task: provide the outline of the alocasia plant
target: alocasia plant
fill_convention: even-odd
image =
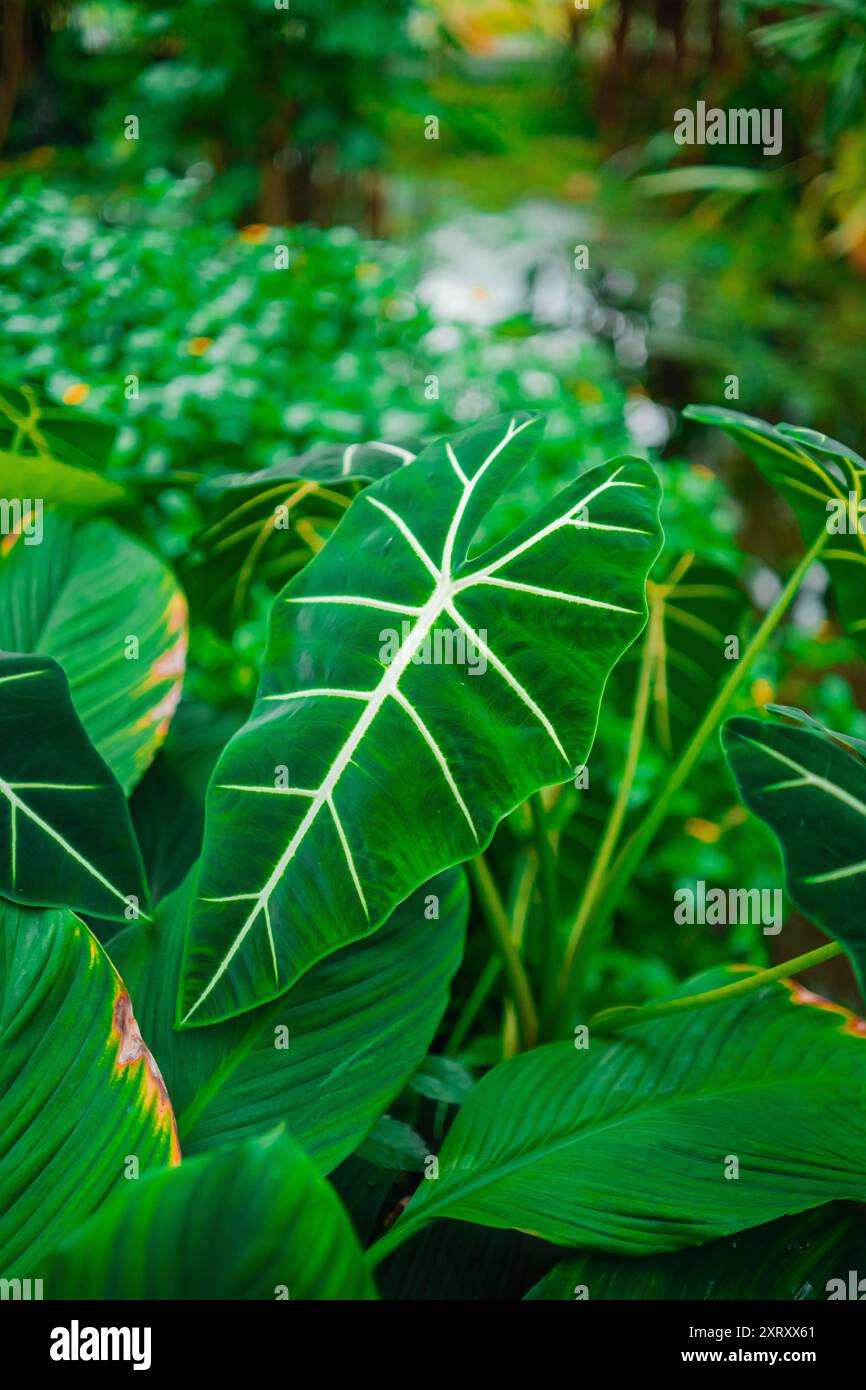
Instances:
[[[239,627],[246,593],[274,594],[253,708],[202,702],[208,646],[198,629],[193,693],[170,731],[187,661],[187,596],[153,544],[161,533],[127,499],[160,494],[153,479],[110,473],[106,430],[27,391],[0,391],[0,469],[13,457],[26,494],[43,502],[39,542],[19,524],[0,543],[0,1273],[44,1279],[46,1298],[364,1298],[473,1282],[542,1300],[590,1285],[593,1297],[811,1297],[854,1257],[856,1218],[827,1203],[866,1199],[866,1025],[851,1011],[783,978],[847,951],[862,986],[866,942],[860,888],[866,867],[866,743],[787,706],[758,719],[749,683],[771,650],[813,561],[825,562],[839,616],[856,643],[862,638],[862,536],[828,526],[833,500],[862,486],[859,456],[821,435],[702,406],[692,416],[725,427],[797,510],[806,543],[769,608],[751,618],[740,565],[689,510],[694,490],[666,463],[656,468],[634,457],[515,488],[544,428],[532,412],[488,419],[447,440],[329,445],[259,472],[192,481],[211,517],[188,567],[193,624],[207,624],[209,564],[227,559],[214,591],[248,654],[256,629]],[[725,939],[693,978],[645,988],[646,1003],[608,991],[605,971],[635,912],[641,954],[651,954],[638,904],[683,849],[682,822],[708,847],[744,820],[721,750],[745,802],[779,839],[790,899],[831,941],[768,966],[736,963]],[[302,530],[303,501],[329,509],[325,525]],[[660,952],[679,960],[672,912]],[[747,1181],[728,1181],[733,1158]]]
[[[644,578],[659,548],[657,485],[647,464],[626,458],[585,474],[527,520],[519,531],[478,556],[469,553],[479,523],[526,463],[542,426],[538,416],[497,418],[430,449],[359,496],[325,550],[275,599],[262,679],[251,718],[222,754],[210,786],[199,894],[191,921],[179,1009],[181,1025],[225,1019],[281,993],[321,956],[375,929],[398,902],[433,873],[483,850],[498,820],[538,788],[573,775],[588,755],[606,676],[645,622]],[[467,676],[467,664],[432,664],[427,648],[442,637],[477,652],[479,671]],[[399,642],[382,660],[388,628],[400,630]]]

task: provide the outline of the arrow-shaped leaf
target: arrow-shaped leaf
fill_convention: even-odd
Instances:
[[[52,659],[0,652],[0,893],[20,903],[70,908],[113,920],[129,920],[148,899],[143,868],[122,789],[89,740],[74,709],[64,671]]]
[[[773,830],[783,851],[788,894],[803,914],[845,947],[854,965],[862,992],[866,983],[866,762],[860,749],[841,746],[845,738],[813,724],[799,727],[738,717],[724,725],[723,745],[744,802]]]
[[[863,594],[866,581],[866,461],[847,446],[817,432],[784,424],[774,427],[761,420],[726,408],[700,405],[687,407],[684,416],[722,428],[735,439],[771,484],[786,498],[796,515],[806,544],[810,547],[823,532],[828,540],[820,556],[833,580],[840,619],[866,655],[866,619],[863,612]]]
[[[219,759],[209,791],[200,893],[190,924],[180,1010],[180,1023],[213,1023],[280,994],[316,960],[375,929],[407,894],[443,867],[465,860],[485,845],[501,817],[541,786],[566,780],[588,755],[607,674],[646,621],[645,578],[659,548],[658,489],[653,472],[643,460],[621,459],[585,473],[507,538],[481,555],[469,555],[474,534],[499,496],[525,464],[541,432],[540,418],[525,414],[486,422],[449,441],[442,441],[358,496],[327,546],[275,600],[264,670],[252,715]]]

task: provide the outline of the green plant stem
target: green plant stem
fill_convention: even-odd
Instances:
[[[824,528],[801,559],[777,599],[763,619],[744,653],[725,680],[716,697],[640,824],[626,842],[613,864],[599,896],[593,924],[596,935],[610,919],[644,854],[667,815],[672,799],[690,775],[710,737],[718,727],[726,710],[799,590],[804,575],[819,556],[829,541],[829,534]],[[573,962],[566,990],[566,1011],[573,1012],[577,975]]]
[[[538,1019],[530,985],[520,955],[512,938],[510,924],[490,868],[483,854],[469,862],[468,868],[481,908],[492,934],[494,942],[501,957],[517,1013],[522,1046],[528,1048],[534,1045],[538,1031]]]
[[[488,959],[482,972],[469,996],[445,1045],[444,1052],[449,1055],[457,1053],[487,998],[502,968],[502,959],[498,955]]]
[[[543,977],[541,1001],[541,1018],[543,1026],[549,1019],[555,1003],[558,974],[559,950],[559,911],[557,869],[548,831],[544,807],[540,792],[530,798],[530,808],[534,841],[540,870],[539,878],[542,907],[542,947]]]
[[[404,1217],[396,1222],[394,1226],[370,1246],[365,1253],[364,1258],[370,1270],[374,1269],[395,1250],[413,1235],[419,1232],[428,1222],[414,1223]]]
[[[589,1029],[606,1034],[653,1019],[710,1006],[757,990],[772,982],[801,972],[843,953],[843,947],[836,943],[830,943],[770,968],[760,971],[732,984],[702,993],[642,1006],[621,1006],[601,1011],[590,1020]]]
[[[567,990],[579,944],[587,924],[591,918],[606,877],[627,811],[644,737],[649,704],[652,665],[657,635],[657,621],[654,608],[650,614],[643,646],[628,749],[616,796],[594,859],[569,936],[559,981],[559,994],[561,999]]]

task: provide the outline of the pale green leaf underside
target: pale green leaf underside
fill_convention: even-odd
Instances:
[[[250,721],[226,747],[209,789],[200,896],[191,920],[179,1016],[182,1024],[215,1022],[280,994],[317,959],[375,929],[405,896],[439,869],[468,858],[486,844],[500,818],[538,787],[567,779],[588,753],[608,672],[645,623],[645,579],[660,545],[657,482],[646,462],[622,458],[585,474],[505,540],[480,556],[466,557],[474,534],[500,494],[525,464],[541,431],[538,416],[499,417],[429,449],[357,497],[326,548],[275,600],[262,680]],[[281,763],[288,773],[288,787],[274,776]]]
[[[319,445],[296,457],[253,472],[220,475],[203,481],[199,489],[203,496],[219,496],[226,493],[262,492],[282,481],[301,479],[331,485],[348,481],[374,481],[413,461],[422,446],[414,440],[397,443],[390,441],[370,440],[337,445]]]
[[[866,655],[866,619],[862,597],[866,583],[866,513],[859,510],[866,497],[866,462],[854,450],[818,432],[784,424],[772,426],[759,419],[723,407],[709,406],[688,406],[685,416],[722,428],[735,439],[774,487],[786,498],[796,515],[807,546],[825,531],[829,537],[821,557],[833,580],[840,618]]]
[[[115,427],[74,407],[59,406],[43,392],[29,386],[0,385],[0,499],[34,502],[37,498],[44,508],[58,506],[82,508],[110,505],[124,498],[124,489],[117,481],[106,476],[104,470],[116,432]]]
[[[862,1199],[866,1193],[866,1117],[861,1101],[866,1078],[866,1045],[862,1023],[838,1008],[814,1008],[781,983],[723,1004],[648,1021],[615,1041],[591,1036],[588,1050],[556,1042],[498,1066],[477,1085],[460,1111],[439,1153],[439,1181],[423,1181],[393,1233],[417,1229],[438,1216],[524,1230],[561,1244],[638,1255],[698,1244],[839,1198]],[[694,994],[731,981],[731,970],[717,970],[682,985],[681,993]],[[731,1177],[731,1158],[737,1159],[739,1177]]]
[[[69,908],[115,920],[128,920],[128,899],[135,898],[135,910],[145,907],[148,890],[125,799],[118,783],[90,743],[74,709],[63,670],[48,658],[0,652],[0,842],[0,893],[19,903]]]
[[[117,1194],[43,1262],[45,1299],[244,1300],[356,1300],[376,1298],[352,1225],[332,1187],[319,1176],[304,1153],[287,1135],[278,1132],[186,1162],[174,1171],[149,1174]]]
[[[859,750],[840,746],[831,732],[739,717],[724,725],[723,746],[746,805],[771,827],[783,851],[787,888],[792,900],[806,916],[846,948],[854,965],[862,992],[866,983],[866,764]]]

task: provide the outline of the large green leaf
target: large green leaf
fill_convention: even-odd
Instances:
[[[187,1161],[174,1171],[149,1174],[108,1201],[101,1211],[54,1250],[44,1262],[44,1294],[47,1299],[245,1300],[264,1299],[364,1300],[376,1297],[356,1236],[334,1190],[318,1173],[299,1147],[285,1133],[275,1132],[223,1151]]]
[[[780,983],[722,1004],[648,1021],[617,1040],[592,1036],[587,1050],[556,1042],[497,1066],[476,1086],[459,1113],[439,1153],[439,1180],[424,1180],[389,1238],[389,1245],[440,1216],[521,1229],[558,1243],[637,1255],[670,1250],[728,1234],[838,1198],[866,1197],[866,1116],[861,1100],[866,1079],[865,1026],[842,1009],[810,1007],[801,995]],[[726,968],[686,983],[681,992],[691,994],[731,981]]]
[[[124,489],[118,482],[105,476],[103,470],[114,440],[115,427],[76,408],[57,405],[44,393],[28,386],[15,387],[4,385],[0,387],[0,496],[7,499],[25,497],[32,502],[38,499],[43,506],[88,507],[114,503],[124,498]]]
[[[647,463],[624,458],[585,473],[503,541],[479,556],[467,554],[479,525],[527,460],[543,427],[538,416],[498,417],[431,448],[357,497],[329,543],[275,601],[263,675],[250,720],[226,747],[209,789],[200,895],[190,925],[179,1014],[182,1024],[218,1021],[279,995],[313,963],[341,945],[372,932],[405,896],[442,867],[467,859],[487,843],[500,818],[540,786],[565,780],[587,757],[608,672],[646,621],[645,578],[659,548],[658,485]]]
[[[862,992],[866,983],[866,761],[857,748],[844,744],[843,737],[814,725],[791,725],[740,717],[727,722],[723,731],[723,745],[745,804],[768,824],[782,847],[788,893],[802,913],[845,947],[853,963]]]
[[[796,515],[807,546],[823,533],[829,537],[821,557],[832,578],[841,620],[866,655],[866,618],[863,603],[866,563],[866,512],[855,511],[866,496],[866,461],[847,446],[817,432],[785,424],[774,427],[761,420],[726,408],[700,405],[686,408],[685,416],[724,429],[738,443],[775,488],[787,499]],[[844,513],[844,528],[839,534],[831,527],[836,507]]]
[[[530,1300],[720,1300],[826,1300],[830,1281],[842,1279],[847,1289],[849,1270],[863,1263],[864,1233],[862,1217],[833,1204],[692,1249],[638,1259],[586,1251],[562,1261],[525,1295]]]
[[[70,908],[115,920],[128,920],[148,898],[143,869],[122,788],[90,743],[73,706],[63,670],[52,659],[0,652],[0,892],[19,903]]]
[[[0,649],[52,656],[65,670],[74,706],[92,742],[127,792],[139,779],[162,742],[180,694],[185,664],[187,619],[185,598],[170,570],[156,556],[106,519],[77,524],[53,512],[45,514],[43,541],[31,547],[24,538],[9,536],[0,548]]]
[[[0,903],[0,1271],[14,1270],[20,1277],[40,1277],[42,1252],[91,1215],[113,1189],[134,1186],[134,1157],[140,1170],[180,1161],[173,1113],[161,1075],[139,1032],[126,990],[92,933],[71,912],[31,909]]]
[[[324,1173],[355,1149],[424,1057],[447,1003],[449,984],[461,960],[469,897],[463,872],[454,869],[439,876],[401,905],[378,934],[329,956],[310,971],[287,995],[244,1016],[210,1028],[177,1032],[171,1027],[187,917],[195,886],[194,877],[161,904],[153,928],[132,928],[111,940],[111,954],[132,993],[143,1030],[161,1063],[176,1110],[185,1155],[260,1133],[282,1120]]]

